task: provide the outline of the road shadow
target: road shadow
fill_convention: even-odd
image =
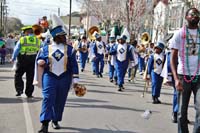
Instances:
[[[128,92],[139,92],[143,93],[144,92],[143,87],[144,89],[144,85],[142,88],[138,89],[132,88],[134,89],[124,89]],[[172,96],[173,96],[173,93],[161,92],[161,95]],[[148,88],[148,91],[144,93],[152,94],[151,93],[151,88]]]
[[[60,127],[63,129],[69,130],[73,130],[75,131],[63,132],[50,132],[53,133],[71,133],[75,132],[82,133],[138,133],[140,132],[128,131],[117,129],[113,130],[109,129],[103,129],[95,128],[85,129],[81,128],[69,127]]]
[[[11,103],[15,104],[18,103],[22,103],[22,100],[18,98],[12,98],[4,97],[0,97],[0,104],[13,104]]]
[[[78,108],[90,108],[99,109],[97,108],[103,109],[118,110],[127,110],[137,112],[144,112],[145,110],[146,109],[141,109],[131,108],[118,106],[112,105],[98,105],[90,104],[92,105],[87,104],[83,104],[75,103],[68,102],[65,106],[65,107]],[[152,112],[156,113],[160,113],[157,111],[152,111]]]
[[[66,101],[69,102],[75,102],[88,103],[108,103],[108,101],[101,100],[91,99],[80,98],[76,99],[78,98],[70,99],[70,98]]]
[[[90,86],[101,87],[105,88],[106,87],[112,88],[113,86],[108,85],[96,84],[84,84],[82,85]]]
[[[38,102],[42,100],[42,98],[41,97],[27,98],[23,97],[25,98],[20,97],[12,98],[4,97],[0,97],[0,104],[16,104],[25,102],[30,103]]]
[[[12,73],[12,71],[7,69],[0,69],[0,72],[8,72]]]
[[[88,92],[97,93],[102,93],[109,94],[113,94],[124,95],[131,96],[131,94],[126,94],[122,92],[123,93],[115,92],[110,92],[106,91],[94,90],[88,90]],[[113,88],[115,88],[114,86]],[[117,89],[116,90],[117,92]]]
[[[13,77],[9,76],[0,76],[0,80],[5,80],[14,79],[14,75]]]

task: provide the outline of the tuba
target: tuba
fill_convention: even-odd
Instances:
[[[141,42],[143,45],[147,45],[150,41],[150,36],[148,32],[144,32],[143,34],[142,32],[141,38]]]
[[[40,25],[36,24],[32,26],[33,32],[38,38],[41,38],[41,34],[43,31],[43,29]]]
[[[90,40],[96,40],[96,39],[93,35],[94,32],[96,32],[100,34],[100,30],[97,26],[93,26],[89,28],[88,32],[88,36]]]

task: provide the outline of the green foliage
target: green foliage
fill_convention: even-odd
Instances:
[[[21,22],[21,20],[17,18],[11,17],[12,18],[8,18],[7,25],[6,29],[7,27],[7,32],[10,33],[20,33],[21,32],[21,28],[24,26]]]

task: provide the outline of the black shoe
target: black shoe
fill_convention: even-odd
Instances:
[[[161,102],[157,97],[156,99],[157,103],[160,104],[161,104]]]
[[[100,78],[100,76],[98,75],[95,76],[98,78]]]
[[[161,101],[156,97],[154,96],[152,97],[153,101],[152,103],[155,104],[161,104]]]
[[[122,88],[119,88],[118,91],[122,92]]]
[[[27,95],[27,98],[35,98],[31,95]]]
[[[96,74],[93,70],[93,75],[97,75]]]
[[[111,84],[113,81],[113,79],[110,79]]]
[[[173,123],[177,123],[177,112],[173,112],[172,115],[172,121]]]
[[[81,69],[81,72],[85,71],[83,70],[85,69]]]
[[[103,76],[101,72],[99,75],[102,79]]]
[[[118,86],[119,89],[117,90],[122,92],[123,90],[122,91],[123,88],[120,84],[119,87]]]
[[[60,129],[61,128],[57,121],[56,122],[52,122],[52,127],[55,129]]]
[[[122,84],[122,89],[125,89],[123,85]]]
[[[190,124],[191,123],[187,118],[187,123]]]
[[[48,133],[48,126],[47,125],[45,126],[46,125],[42,125],[40,131],[39,129],[38,133]]]
[[[21,92],[17,92],[16,96],[22,96],[20,95],[24,93]]]

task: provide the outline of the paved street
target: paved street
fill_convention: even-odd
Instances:
[[[110,132],[119,133],[177,133],[177,124],[171,123],[172,101],[172,88],[164,86],[161,91],[162,92],[161,97],[162,104],[157,105],[151,104],[151,94],[147,93],[143,99],[141,96],[144,83],[139,74],[135,84],[128,83],[126,78],[125,88],[124,92],[118,92],[116,86],[109,82],[107,74],[104,73],[103,78],[97,78],[91,73],[90,68],[91,64],[87,64],[86,72],[80,73],[81,83],[87,86],[88,92],[83,98],[76,97],[73,92],[69,93],[68,99],[64,113],[63,120],[61,123],[62,129],[58,130],[54,130],[50,125],[50,132],[53,133],[112,133]],[[14,80],[14,72],[10,71],[12,66],[8,65],[2,66],[1,64],[0,69],[0,117],[0,133],[36,133],[40,127],[39,117],[41,108],[41,104],[42,98],[40,89],[35,88],[34,97],[33,99],[28,99],[24,97],[19,98],[15,97]],[[193,106],[193,95],[190,102],[189,115],[190,121],[194,121],[194,116],[195,114]],[[152,114],[148,120],[140,116],[147,109],[151,110]],[[193,125],[190,123],[190,132],[192,132]],[[107,69],[106,65],[105,72]]]

